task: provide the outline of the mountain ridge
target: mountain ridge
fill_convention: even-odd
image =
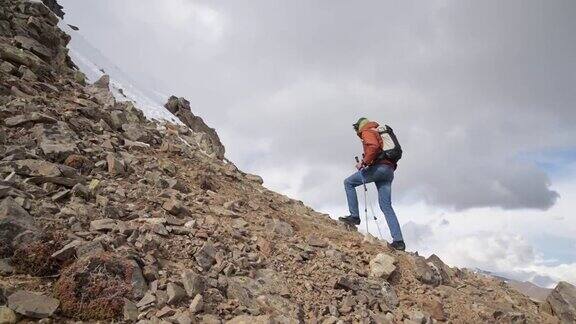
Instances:
[[[132,102],[118,102],[110,90],[110,79],[106,76],[90,85],[68,56],[69,37],[57,27],[58,19],[41,3],[16,0],[1,0],[0,18],[10,22],[0,27],[0,117],[0,176],[0,276],[0,318],[8,323],[46,319],[56,322],[111,321],[150,323],[434,323],[439,322],[556,323],[570,318],[569,287],[557,292],[551,302],[537,303],[511,289],[504,282],[445,265],[435,254],[428,258],[391,249],[385,242],[357,232],[295,200],[264,188],[262,178],[243,172],[224,157],[225,150],[215,131],[193,114],[186,99],[171,97],[167,105],[183,124],[149,120]]]

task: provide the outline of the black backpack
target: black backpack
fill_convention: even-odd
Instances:
[[[387,125],[383,126],[380,126],[376,129],[379,133],[382,139],[383,143],[382,151],[378,157],[378,160],[382,160],[385,159],[397,163],[402,157],[403,152],[400,144],[391,127]]]

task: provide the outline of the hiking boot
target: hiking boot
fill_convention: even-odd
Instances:
[[[405,243],[402,241],[395,241],[390,244],[391,247],[397,250],[404,251],[405,249]]]
[[[339,220],[348,224],[353,225],[359,225],[360,223],[360,218],[358,217],[351,216],[348,216],[344,217],[339,217]]]

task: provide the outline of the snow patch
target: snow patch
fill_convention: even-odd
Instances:
[[[72,37],[68,47],[70,51],[69,54],[73,61],[86,76],[89,82],[94,82],[99,79],[102,75],[107,74],[110,76],[110,86],[113,94],[117,101],[132,101],[136,107],[142,111],[147,118],[181,124],[180,120],[167,110],[163,105],[169,96],[147,88],[131,78],[95,47],[83,37],[81,33],[72,29],[62,20],[60,20],[59,27]]]

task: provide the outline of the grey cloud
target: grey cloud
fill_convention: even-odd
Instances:
[[[191,2],[183,0],[148,2],[137,11],[140,1],[66,1],[67,19],[80,26],[85,36],[129,73],[165,93],[174,93],[188,97],[197,113],[222,132],[230,157],[242,168],[255,173],[270,169],[289,169],[296,164],[307,165],[298,197],[315,206],[343,203],[342,179],[352,172],[351,165],[361,146],[350,127],[351,122],[362,115],[391,123],[401,139],[406,152],[394,182],[398,198],[416,189],[428,203],[460,209],[476,207],[527,208],[546,209],[553,205],[557,197],[544,170],[517,157],[547,149],[574,148],[576,113],[576,93],[572,88],[576,80],[576,46],[571,34],[576,28],[576,3],[572,1],[438,1],[420,2],[398,1],[206,1],[194,2],[213,9],[221,15],[224,24],[221,40],[210,43],[187,31],[193,23],[176,26],[166,17],[164,22],[152,19],[160,7],[170,5],[188,6]]]
[[[406,223],[402,226],[403,236],[406,242],[410,242],[410,244],[416,247],[430,239],[434,235],[433,228],[431,224],[421,224],[410,221]]]

